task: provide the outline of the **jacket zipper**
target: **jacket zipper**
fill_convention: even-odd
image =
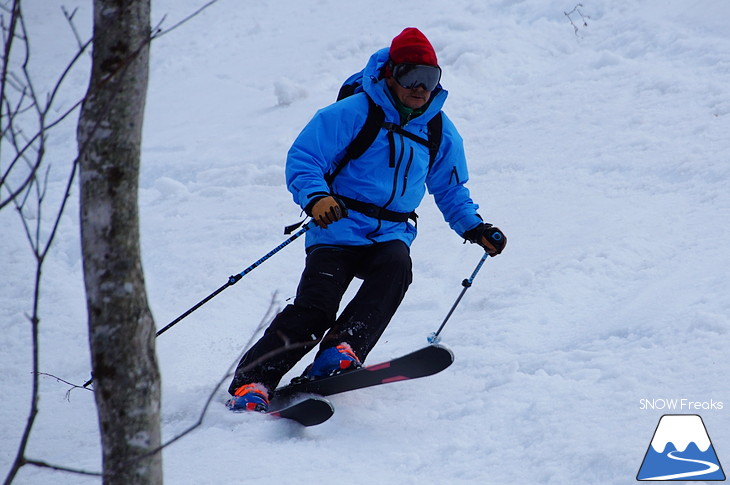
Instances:
[[[399,156],[397,161],[395,167],[393,178],[393,182],[392,191],[391,195],[389,199],[383,207],[383,208],[387,208],[391,204],[395,198],[397,192],[398,174],[403,160],[404,148],[404,143],[402,143],[402,135],[401,138],[401,148]]]
[[[405,195],[407,187],[409,173],[414,157],[414,150],[411,145],[409,148],[409,158],[405,170],[403,180],[403,186],[401,194],[402,198]]]

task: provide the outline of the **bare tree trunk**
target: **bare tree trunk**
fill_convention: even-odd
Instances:
[[[148,73],[150,30],[150,0],[94,0],[94,32],[92,73],[89,90],[81,112],[77,134],[80,154],[81,230],[92,364],[103,449],[104,484],[162,484],[161,453],[154,452],[160,445],[160,384],[154,346],[155,328],[147,300],[140,254],[137,198],[141,139]]]

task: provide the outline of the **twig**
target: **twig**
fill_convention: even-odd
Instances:
[[[29,459],[25,458],[23,461],[23,464],[32,465],[39,467],[51,469],[57,471],[61,471],[80,475],[91,476],[103,476],[103,474],[99,472],[90,472],[85,470],[50,464],[43,461]]]
[[[575,36],[578,36],[579,30],[578,26],[574,23],[571,17],[572,14],[577,12],[581,18],[583,27],[587,27],[588,24],[586,19],[590,19],[590,17],[586,15],[579,9],[583,7],[583,4],[579,3],[569,12],[564,12],[564,14],[569,20],[574,29]]]
[[[84,44],[82,40],[74,23],[73,18],[78,10],[78,7],[73,10],[70,14],[64,5],[61,8],[65,17],[67,21],[70,26],[78,45],[81,50]]]

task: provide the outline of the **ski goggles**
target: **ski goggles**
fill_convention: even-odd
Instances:
[[[393,66],[393,77],[400,86],[407,89],[413,89],[421,86],[427,91],[433,91],[439,83],[441,75],[441,68],[437,66],[404,63]]]

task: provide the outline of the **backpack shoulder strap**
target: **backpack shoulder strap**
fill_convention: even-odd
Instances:
[[[427,123],[428,131],[429,149],[430,155],[429,170],[430,170],[437,157],[441,142],[443,129],[443,125],[442,112],[440,111]]]
[[[349,162],[363,155],[366,150],[372,145],[384,123],[385,115],[382,109],[367,95],[368,103],[368,113],[365,122],[363,126],[345,150],[345,154],[333,171],[324,177],[329,186],[334,179]]]

